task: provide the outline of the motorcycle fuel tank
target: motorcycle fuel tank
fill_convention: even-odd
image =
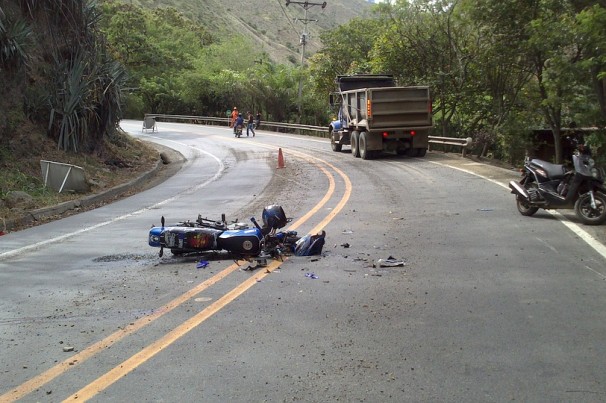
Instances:
[[[261,241],[262,235],[260,230],[256,228],[248,228],[250,229],[238,230],[228,230],[223,232],[217,239],[219,249],[230,251],[230,252],[243,255],[255,256],[259,254],[261,250]]]

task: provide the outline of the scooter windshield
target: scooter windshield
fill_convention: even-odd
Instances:
[[[589,155],[580,154],[576,154],[572,156],[575,171],[579,174],[590,177],[592,176],[591,169],[593,167],[594,163]]]

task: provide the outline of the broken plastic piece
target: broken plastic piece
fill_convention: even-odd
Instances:
[[[196,268],[200,269],[201,268],[206,268],[209,264],[209,262],[207,261],[202,260],[197,263]]]
[[[313,279],[318,279],[319,277],[313,273],[309,273],[309,272],[305,274],[305,278],[306,277]]]
[[[386,259],[379,259],[377,263],[378,263],[380,267],[395,267],[404,266],[404,261],[395,259],[391,256],[390,256]]]

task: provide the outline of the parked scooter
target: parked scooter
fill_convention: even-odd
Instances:
[[[604,175],[603,170],[597,168],[594,161],[589,153],[576,151],[572,158],[574,170],[567,170],[565,166],[560,164],[554,164],[538,159],[526,159],[524,167],[520,181],[510,181],[509,186],[515,195],[518,211],[525,216],[533,216],[540,208],[547,209],[574,209],[576,216],[586,225],[599,225],[606,221],[606,187],[604,187]]]

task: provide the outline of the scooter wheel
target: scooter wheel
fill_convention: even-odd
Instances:
[[[590,225],[600,225],[606,221],[606,195],[599,192],[594,193],[594,197],[596,208],[591,207],[591,197],[588,195],[584,195],[577,200],[575,204],[575,212],[578,218],[579,217],[583,224]]]
[[[539,209],[538,207],[531,206],[530,203],[520,196],[516,196],[516,202],[517,208],[521,215],[526,216],[531,216],[535,214]]]

